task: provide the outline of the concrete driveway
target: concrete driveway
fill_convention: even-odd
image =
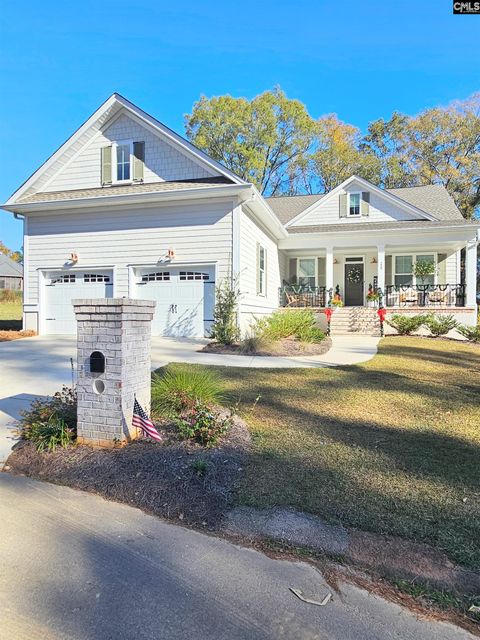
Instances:
[[[350,585],[341,585],[340,593],[333,592],[333,600],[323,607],[303,603],[288,590],[297,587],[310,597],[320,601],[331,590],[320,573],[310,565],[271,559],[258,552],[233,545],[223,540],[171,525],[125,505],[108,502],[97,496],[4,473],[0,477],[0,637],[6,639],[59,640],[146,640],[198,638],[208,640],[464,640],[474,637],[450,625],[419,619],[407,610]]]
[[[63,384],[71,385],[72,379],[71,357],[76,367],[76,338],[72,336],[43,336],[0,343],[0,466],[9,453],[14,441],[12,429],[14,422],[18,417],[19,411],[28,406],[34,397],[51,395],[60,389]],[[335,336],[332,348],[326,355],[297,358],[265,358],[259,357],[198,353],[207,340],[197,340],[162,338],[152,338],[152,368],[157,368],[171,362],[182,362],[221,366],[282,368],[287,367],[319,367],[355,364],[368,360],[376,353],[379,338],[365,336]]]

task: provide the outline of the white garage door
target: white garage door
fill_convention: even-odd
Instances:
[[[183,268],[179,267],[169,267],[161,268],[155,267],[138,269],[136,275],[137,284],[136,289],[136,297],[156,301],[156,310],[152,325],[152,335],[179,337],[201,337],[208,336],[213,320],[215,289],[215,269],[214,265]]]
[[[113,297],[113,275],[111,271],[101,271],[95,270],[87,271],[52,272],[46,274],[45,295],[45,334],[76,334],[76,322],[71,299],[82,298],[98,298]]]

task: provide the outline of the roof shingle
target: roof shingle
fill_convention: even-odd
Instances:
[[[22,204],[28,203],[45,202],[67,201],[71,200],[122,195],[129,195],[143,193],[150,193],[201,188],[207,188],[218,185],[227,184],[232,184],[232,180],[219,176],[217,177],[178,181],[168,181],[122,185],[115,185],[103,187],[50,192],[41,192],[23,197],[18,202]]]
[[[463,220],[463,216],[457,208],[453,199],[442,185],[432,185],[391,189],[386,191],[436,218],[438,220]],[[282,224],[286,224],[328,194],[281,196],[267,198],[268,203]]]

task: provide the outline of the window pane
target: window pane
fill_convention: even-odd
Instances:
[[[117,180],[130,180],[130,145],[117,145],[117,154],[116,158],[117,162]]]
[[[350,215],[359,215],[360,213],[360,194],[356,193],[357,194],[350,194],[349,201],[349,211]]]
[[[416,258],[417,262],[421,261],[422,262],[428,262],[434,264],[435,260],[434,259],[434,255],[417,255]]]
[[[315,276],[315,259],[299,259],[299,275],[300,277],[304,276],[308,277]]]
[[[395,285],[411,285],[412,283],[412,276],[410,275],[395,275]]]
[[[260,247],[259,250],[259,266],[261,270],[264,270],[265,264],[265,251],[263,247]]]
[[[413,270],[413,261],[412,256],[395,256],[395,272],[398,274],[411,274]]]

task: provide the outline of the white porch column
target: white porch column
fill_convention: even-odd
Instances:
[[[385,295],[385,245],[377,245],[377,284],[378,288],[382,291],[383,295]]]
[[[326,247],[326,285],[327,293],[329,289],[333,289],[333,247]]]
[[[476,306],[476,283],[477,261],[477,240],[473,240],[466,243],[465,267],[466,300],[466,306],[472,307]]]

